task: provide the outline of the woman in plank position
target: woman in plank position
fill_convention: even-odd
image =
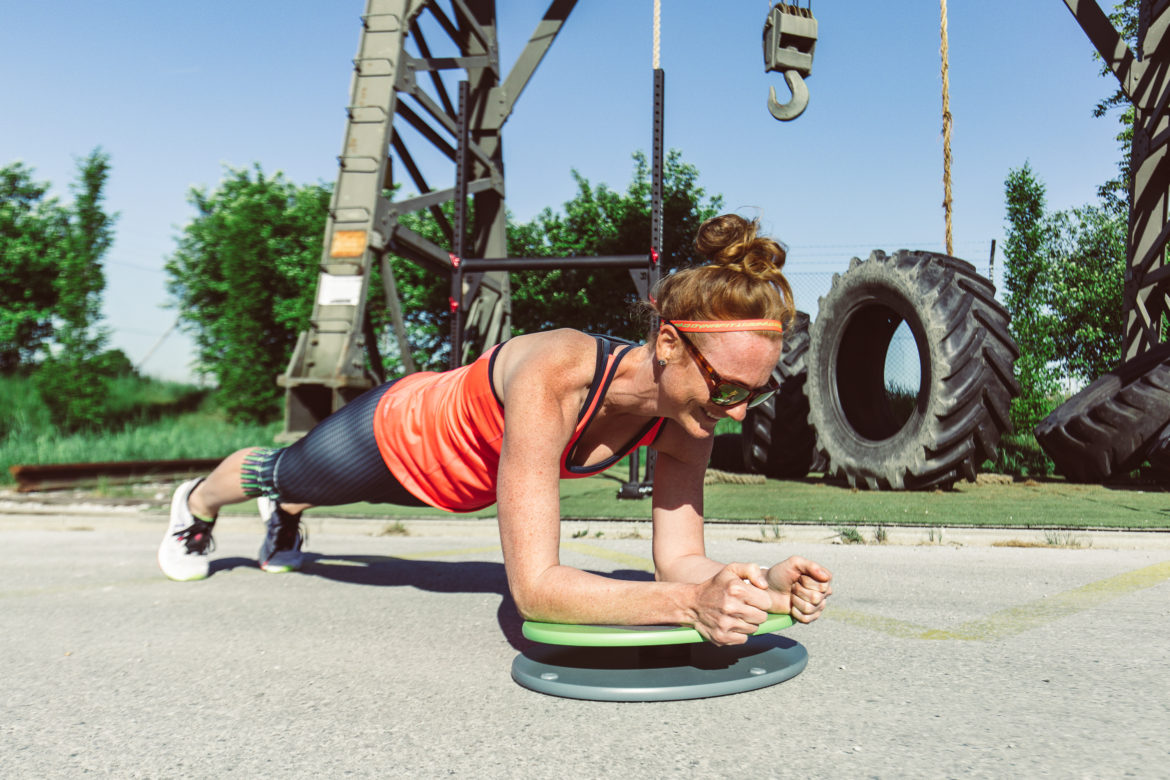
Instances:
[[[301,563],[300,513],[308,508],[365,501],[437,507],[456,512],[474,511],[496,503],[507,579],[518,610],[526,619],[559,623],[677,624],[694,626],[705,639],[720,645],[743,643],[771,611],[808,623],[818,618],[831,591],[831,573],[814,562],[794,556],[765,570],[753,563],[719,563],[705,556],[703,528],[703,480],[719,419],[743,420],[747,408],[766,399],[777,389],[769,380],[781,352],[782,327],[793,315],[791,290],[781,270],[786,255],[777,241],[757,235],[758,224],[732,214],[709,219],[700,228],[694,244],[710,263],[671,274],[659,284],[650,305],[661,323],[646,344],[639,346],[565,329],[519,336],[491,349],[472,364],[450,371],[416,373],[369,391],[323,421],[299,441],[284,449],[249,448],[230,455],[208,477],[181,484],[174,495],[170,524],[159,551],[160,566],[169,578],[183,580],[206,578],[213,525],[220,507],[256,498],[269,527],[259,563],[267,571],[294,571]],[[596,475],[643,444],[658,451],[652,494],[654,582],[619,581],[559,564],[559,479]]]

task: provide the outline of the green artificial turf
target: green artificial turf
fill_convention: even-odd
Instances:
[[[998,527],[1057,529],[1111,528],[1116,529],[1170,530],[1170,493],[1154,485],[1081,485],[1057,479],[1017,481],[1005,484],[958,483],[953,489],[921,492],[862,491],[816,478],[789,481],[769,480],[760,485],[712,484],[704,489],[707,521],[771,524],[814,524],[835,527],[856,525]],[[561,482],[561,511],[563,519],[650,519],[651,499],[625,500],[616,497],[622,478],[614,474]],[[451,515],[440,510],[361,504],[321,510],[344,516],[384,518],[463,517],[495,517],[495,507],[464,515]]]

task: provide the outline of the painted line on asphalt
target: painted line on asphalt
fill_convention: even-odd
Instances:
[[[902,620],[835,606],[830,601],[821,619],[834,622],[840,622],[891,636],[900,639],[922,639],[934,631],[926,626]]]
[[[1125,595],[1161,584],[1170,578],[1170,560],[1101,580],[1023,605],[1007,608],[987,617],[967,622],[950,632],[953,636],[941,637],[926,636],[925,639],[942,638],[989,641],[1016,635],[1045,624],[1088,610]]]
[[[952,629],[935,628],[893,618],[832,606],[824,614],[825,619],[841,622],[904,639],[975,641],[993,641],[1017,635],[1051,622],[1079,613],[1133,592],[1158,585],[1170,579],[1170,559],[1159,563],[1094,582],[1048,597],[998,611],[986,617],[968,621]],[[581,542],[563,542],[562,547],[579,553],[647,571],[653,571],[653,563],[646,558],[610,550]]]
[[[160,573],[148,578],[133,578],[121,580],[47,586],[39,588],[27,588],[4,591],[0,591],[0,599],[32,597],[82,593],[90,591],[113,591],[120,587],[127,586],[135,586],[152,585],[173,582]]]
[[[415,553],[397,553],[392,556],[394,558],[416,560],[437,557],[452,557],[464,555],[477,554],[489,552],[499,552],[501,549],[501,545],[492,545]]]
[[[641,571],[654,572],[654,566],[651,560],[643,557],[610,550],[581,542],[569,541],[561,542],[561,547],[575,552],[621,564]]]
[[[969,621],[950,629],[931,628],[906,621],[850,610],[830,607],[825,613],[825,618],[876,631],[898,638],[928,640],[993,641],[1010,637],[1075,614],[1088,610],[1125,595],[1158,585],[1170,579],[1170,560],[1077,587],[1059,594],[1000,610],[988,616]]]

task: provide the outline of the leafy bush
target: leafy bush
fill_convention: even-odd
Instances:
[[[986,461],[983,465],[983,470],[998,473],[1029,477],[1040,476],[1051,476],[1054,472],[1054,464],[1031,433],[1024,434],[1007,434],[1000,439],[996,461]]]
[[[211,413],[216,408],[210,399],[212,389],[179,383],[144,380],[136,376],[114,376],[107,384],[106,414],[110,427],[119,427],[134,424],[143,424],[164,418],[202,410]]]
[[[50,413],[57,428],[68,433],[86,429],[100,429],[107,424],[107,388],[113,372],[102,354],[94,356],[76,352],[68,352],[45,359],[32,376],[33,384],[38,395]]]

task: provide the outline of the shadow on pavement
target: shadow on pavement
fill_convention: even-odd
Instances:
[[[306,553],[302,573],[351,584],[390,587],[410,587],[437,593],[491,593],[502,597],[497,617],[502,632],[511,646],[519,651],[534,645],[522,635],[522,619],[509,592],[505,570],[502,563],[475,561],[462,562],[408,559],[377,555],[329,555]],[[632,581],[647,581],[653,578],[648,572],[634,570],[592,572],[601,576]],[[239,558],[219,560],[217,568],[232,568],[238,565],[256,565],[255,561]]]
[[[221,571],[229,571],[236,568],[243,567],[258,568],[258,561],[254,558],[247,558],[246,557],[232,557],[213,559],[209,565],[209,576]]]

